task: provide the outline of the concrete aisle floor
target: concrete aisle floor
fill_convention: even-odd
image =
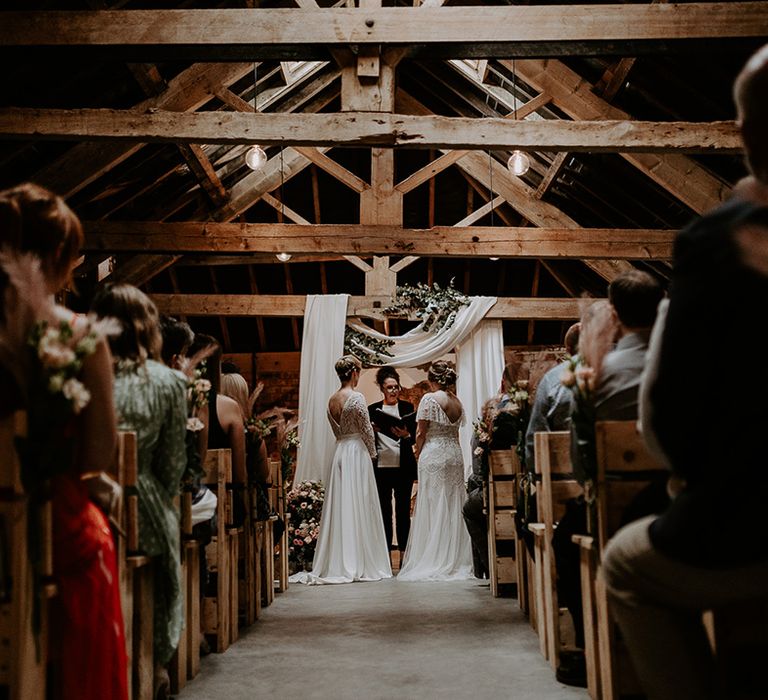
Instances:
[[[203,658],[201,674],[184,689],[178,700],[252,700],[261,698],[331,700],[395,698],[399,700],[462,699],[566,700],[587,698],[586,691],[561,685],[538,651],[538,640],[513,599],[492,599],[487,583],[476,581],[441,583],[404,583],[393,579],[380,582],[317,586],[293,585],[262,613],[262,617],[224,654]]]

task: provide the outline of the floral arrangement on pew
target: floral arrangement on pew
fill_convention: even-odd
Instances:
[[[311,570],[319,531],[320,520],[325,496],[325,489],[321,481],[303,481],[293,487],[287,497],[287,512],[289,517],[286,523],[289,547],[289,566],[291,573]]]
[[[483,412],[481,418],[474,421],[473,430],[476,442],[475,454],[487,457],[490,450],[502,450],[514,447],[523,465],[525,464],[525,435],[530,417],[530,399],[527,380],[519,380],[506,392],[491,399],[491,407]]]

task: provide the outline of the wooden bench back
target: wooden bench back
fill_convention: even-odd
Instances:
[[[573,475],[570,452],[571,438],[569,431],[556,431],[552,432],[538,432],[534,434],[535,471],[537,475],[537,506],[540,520],[545,526],[545,537],[551,540],[555,524],[561,519],[565,512],[565,503],[581,494],[583,489]]]
[[[232,462],[231,449],[224,449],[208,450],[203,465],[204,474],[203,482],[217,497],[217,532],[223,536],[225,529],[231,526],[233,520],[232,493],[226,488],[232,481]]]
[[[596,484],[598,540],[601,553],[609,538],[620,528],[625,511],[637,494],[654,481],[666,478],[669,473],[657,459],[650,453],[637,429],[636,420],[627,421],[605,421],[597,422],[595,428],[598,475]]]
[[[118,436],[117,465],[116,472],[118,481],[124,490],[123,498],[118,515],[118,520],[126,536],[125,548],[128,552],[133,553],[139,551],[139,526],[137,485],[138,475],[137,436],[135,432],[129,431],[119,431]]]
[[[7,697],[11,700],[41,700],[46,697],[47,619],[44,596],[54,594],[53,586],[48,586],[43,590],[35,590],[32,566],[29,562],[27,516],[31,505],[22,487],[21,478],[21,466],[16,452],[15,439],[26,434],[26,412],[16,412],[0,420],[0,540],[8,550],[6,578],[0,582],[0,676],[0,697]],[[42,529],[43,561],[41,574],[45,577],[52,575],[52,542],[50,501],[39,507],[39,520]],[[37,604],[41,606],[40,655],[36,652],[37,641],[33,629],[33,612],[35,605],[35,596],[39,596]]]

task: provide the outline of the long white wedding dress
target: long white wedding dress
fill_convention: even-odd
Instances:
[[[356,581],[374,581],[392,577],[389,552],[386,539],[373,470],[371,456],[376,454],[374,437],[365,400],[361,393],[353,392],[346,401],[338,424],[328,411],[328,419],[337,441],[326,490],[326,498],[321,515],[320,530],[311,572],[300,572],[290,578],[290,582],[314,584],[350,583]]]
[[[418,489],[414,518],[405,554],[405,562],[398,575],[398,580],[411,581],[439,581],[472,579],[472,565],[471,542],[463,520],[462,509],[466,497],[463,458],[459,442],[459,428],[464,419],[464,413],[453,423],[432,394],[425,394],[419,405],[416,419],[429,421],[426,437],[418,462]]]

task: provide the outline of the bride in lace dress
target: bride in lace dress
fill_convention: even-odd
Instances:
[[[418,489],[414,519],[405,555],[405,561],[397,580],[413,581],[426,580],[440,581],[472,578],[471,543],[463,521],[462,512],[465,494],[463,457],[459,442],[459,428],[464,419],[463,406],[455,394],[456,372],[448,362],[436,361],[430,368],[428,376],[433,391],[423,396],[418,409],[415,448],[418,464]]]
[[[330,397],[328,407],[328,418],[337,441],[326,490],[326,499],[322,510],[319,535],[311,572],[302,572],[290,577],[292,582],[315,584],[378,580],[391,577],[390,555],[386,540],[371,458],[376,455],[375,441],[365,398],[355,390],[362,364],[354,357],[347,355],[336,362],[335,369],[341,382],[341,389]]]

